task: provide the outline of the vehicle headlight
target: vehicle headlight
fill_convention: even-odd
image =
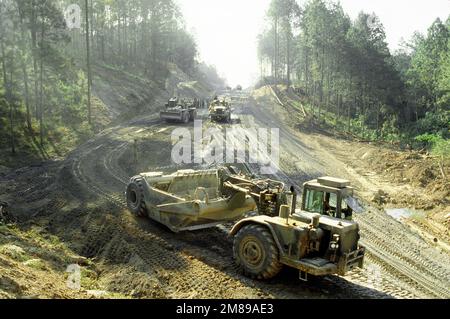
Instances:
[[[331,240],[329,247],[331,250],[337,250],[339,247],[339,235],[335,234],[334,234],[332,238],[332,242]]]

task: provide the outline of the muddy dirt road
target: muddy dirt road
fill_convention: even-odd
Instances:
[[[364,243],[368,249],[368,259],[364,269],[355,271],[346,277],[332,276],[310,280],[307,284],[299,281],[297,271],[285,270],[279,277],[267,282],[253,281],[239,274],[232,260],[232,243],[226,232],[226,227],[217,227],[207,230],[174,234],[149,220],[136,218],[127,211],[124,194],[126,184],[131,176],[142,171],[160,171],[169,172],[183,168],[201,168],[197,166],[178,167],[171,162],[171,133],[177,127],[185,127],[192,130],[192,125],[172,125],[163,123],[154,116],[148,116],[106,130],[74,151],[63,163],[45,165],[41,175],[23,172],[10,178],[28,185],[28,190],[22,193],[21,202],[45,207],[31,216],[21,215],[22,220],[42,225],[66,242],[81,255],[89,258],[98,265],[98,276],[104,290],[118,292],[134,298],[419,298],[450,298],[450,268],[449,255],[430,246],[408,228],[383,213],[368,206],[368,212],[357,216]],[[277,178],[299,185],[310,178],[322,175],[334,175],[346,177],[355,182],[357,187],[370,187],[370,183],[341,163],[316,140],[286,126],[283,112],[274,112],[274,106],[268,103],[256,102],[244,94],[241,104],[235,106],[239,121],[222,125],[204,119],[204,128],[253,127],[280,128],[281,158]]]

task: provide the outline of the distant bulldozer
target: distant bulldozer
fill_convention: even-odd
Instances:
[[[194,102],[183,100],[181,101],[176,97],[169,100],[165,106],[165,110],[160,112],[160,118],[168,122],[176,122],[187,123],[191,121],[194,121],[197,115],[197,110],[196,106]]]
[[[231,108],[230,103],[225,100],[226,99],[220,100],[216,97],[211,104],[209,108],[209,115],[212,121],[223,122],[231,123],[231,112],[232,112]]]

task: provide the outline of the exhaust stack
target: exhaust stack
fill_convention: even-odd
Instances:
[[[297,194],[294,187],[295,186],[291,186],[290,190],[292,195],[291,206],[291,214],[292,216],[295,212],[297,203]]]

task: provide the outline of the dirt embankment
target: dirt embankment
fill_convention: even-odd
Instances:
[[[5,298],[93,298],[107,295],[101,293],[96,282],[98,274],[95,265],[86,258],[80,256],[73,252],[57,237],[49,234],[43,229],[37,226],[22,228],[10,225],[0,225],[0,299]],[[79,271],[80,277],[79,282],[75,271]],[[75,289],[77,284],[81,285],[79,289]],[[111,293],[108,297],[116,297]],[[72,264],[72,268],[67,267]]]
[[[370,145],[359,143],[346,143],[355,151],[343,157],[349,165],[353,166],[360,174],[369,178],[379,189],[374,190],[370,200],[383,209],[406,208],[412,211],[412,216],[403,220],[421,228],[432,235],[434,241],[443,240],[450,244],[450,179],[446,176],[450,176],[449,165],[439,166],[437,159],[428,154],[414,151],[397,151],[382,145]]]
[[[359,157],[363,166],[370,169],[395,185],[410,185],[411,190],[418,190],[419,192],[409,197],[398,196],[403,194],[389,194],[388,201],[395,205],[401,204],[413,207],[417,209],[433,211],[438,207],[437,213],[450,204],[450,182],[447,177],[450,172],[449,166],[440,168],[437,160],[428,154],[412,151],[396,151],[382,147],[370,147],[362,148],[353,155]]]

